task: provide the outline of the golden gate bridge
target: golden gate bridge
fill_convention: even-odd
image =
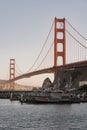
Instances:
[[[66,18],[60,19],[55,17],[55,18],[52,24],[51,28],[43,45],[38,56],[33,64],[26,73],[21,74],[18,76],[16,76],[16,66],[15,59],[10,59],[10,74],[8,82],[14,84],[16,80],[18,80],[24,78],[29,78],[36,75],[47,73],[54,73],[54,77],[55,77],[59,69],[69,69],[78,67],[82,67],[87,66],[86,53],[87,48],[86,44],[87,40],[81,33],[74,28]],[[51,37],[51,43],[49,39],[49,38],[53,33],[53,40]],[[49,47],[47,51],[47,48],[49,42]],[[70,27],[72,31],[71,33],[70,31]],[[39,61],[39,63],[37,66],[37,62]],[[43,52],[45,49],[45,53]],[[41,60],[39,60],[40,58],[41,56]],[[42,67],[43,65],[43,68],[39,68]],[[51,64],[51,65],[48,64],[52,63]],[[50,58],[47,57],[49,56]],[[45,63],[45,67],[44,65]],[[35,66],[35,70],[34,68]]]

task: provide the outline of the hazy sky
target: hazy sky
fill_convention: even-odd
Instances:
[[[28,70],[35,60],[38,55],[50,29],[52,23],[55,17],[62,18],[67,18],[70,23],[76,27],[86,38],[87,34],[87,0],[0,0],[0,77],[1,79],[8,78],[9,72],[9,59],[11,58],[15,58],[16,62],[19,67],[24,73]],[[33,79],[29,79],[29,83],[39,85],[40,81],[40,77]]]

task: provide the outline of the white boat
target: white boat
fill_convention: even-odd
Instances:
[[[59,91],[36,91],[34,95],[35,96],[32,96],[31,100],[28,100],[35,103],[79,103],[80,101],[80,100],[77,95],[68,93],[65,93],[61,90],[57,90]]]

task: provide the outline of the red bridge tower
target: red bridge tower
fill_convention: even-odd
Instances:
[[[14,78],[15,78],[15,59],[10,59],[10,74],[9,78],[10,80]],[[10,83],[10,89],[13,90],[14,90],[14,88],[15,82],[11,82],[13,83]]]
[[[65,27],[65,18],[61,19],[55,18],[54,23],[55,21],[54,34],[54,67],[58,66],[59,64],[59,57],[62,57],[62,63],[63,65],[66,64],[66,42]],[[57,73],[57,70],[55,70],[54,75],[55,77]],[[59,46],[60,48],[60,45],[62,49],[60,50]]]

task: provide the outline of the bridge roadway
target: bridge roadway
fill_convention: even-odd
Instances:
[[[29,78],[29,77],[41,74],[48,73],[53,73],[56,69],[58,71],[59,70],[63,70],[70,69],[79,68],[86,67],[87,65],[87,59],[86,61],[82,61],[68,64],[62,65],[55,67],[56,66],[44,69],[31,72],[23,74],[23,75],[18,76],[13,79],[7,81],[7,83],[8,83],[18,80],[25,78]]]

